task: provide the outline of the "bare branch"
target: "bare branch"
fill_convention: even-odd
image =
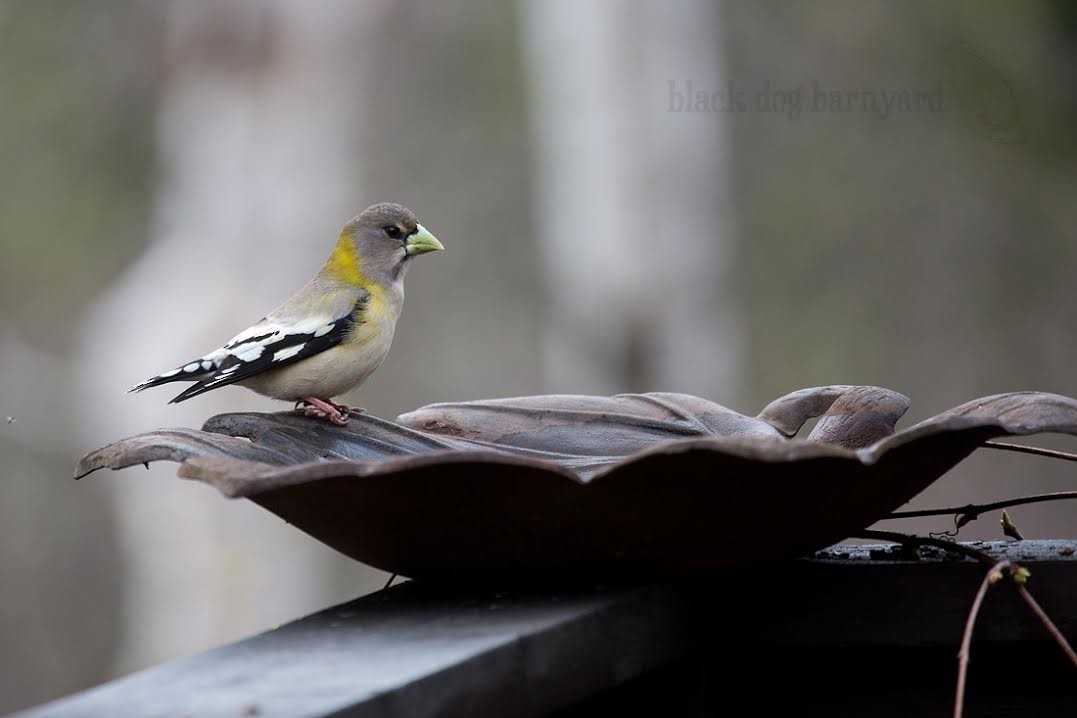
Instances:
[[[938,538],[917,536],[895,532],[872,530],[868,529],[862,531],[851,538],[881,540],[908,546],[923,546],[927,545],[936,547],[971,558],[987,565],[993,565],[998,561],[988,554],[961,543]]]
[[[989,585],[999,579],[991,580],[993,575],[998,575],[999,566],[1005,566],[1014,585],[1021,597],[1048,631],[1073,665],[1077,669],[1077,654],[1059,629],[1038,604],[1024,585],[1030,575],[1028,570],[1018,565],[1004,561],[998,561],[986,553],[963,544],[945,540],[886,531],[864,530],[854,538],[886,540],[906,546],[919,546],[928,545],[937,547],[972,558],[992,567],[984,581]],[[971,636],[971,626],[975,621],[975,615],[983,599],[981,595],[986,589],[982,584],[966,625],[966,633]],[[964,686],[964,680],[959,672],[958,700],[962,698]],[[955,716],[960,716],[961,704],[955,699]],[[967,650],[963,639],[962,649],[965,653],[967,662]],[[959,652],[959,670],[961,657]]]
[[[1021,597],[1039,619],[1069,659],[1076,669],[1077,667],[1077,654],[1053,621],[1048,616],[1023,585],[1017,584],[1016,588]]]
[[[1010,443],[1004,442],[995,442],[991,441],[983,444],[983,448],[989,448],[1025,453],[1070,461],[1077,461],[1077,454],[1055,450]]]
[[[984,577],[975,596],[967,617],[958,656],[958,671],[953,714],[954,718],[961,718],[963,714],[963,707],[972,636],[979,611],[988,589],[1002,578],[1002,571],[1011,567],[1011,561],[1004,560],[994,564]]]
[[[986,512],[1023,505],[1055,501],[1077,499],[1077,491],[1062,491],[1024,496],[982,504],[968,504],[963,506],[891,512],[884,520],[947,515],[968,516],[971,520]]]

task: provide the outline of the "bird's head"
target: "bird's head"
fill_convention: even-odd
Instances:
[[[344,226],[338,246],[330,260],[335,273],[345,277],[353,271],[365,279],[387,284],[403,279],[411,258],[427,253],[445,249],[436,237],[423,227],[412,212],[399,204],[389,203],[378,203],[369,207]],[[349,256],[349,250],[354,251],[354,256]]]

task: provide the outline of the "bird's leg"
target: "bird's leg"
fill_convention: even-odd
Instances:
[[[347,413],[342,413],[340,408],[347,408],[329,401],[317,398],[317,397],[310,396],[302,398],[297,404],[296,409],[302,411],[305,416],[317,418],[326,418],[334,424],[338,426],[346,426],[348,418]]]

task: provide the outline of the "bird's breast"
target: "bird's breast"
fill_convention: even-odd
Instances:
[[[261,394],[286,401],[295,401],[310,396],[327,399],[341,395],[362,384],[382,363],[388,352],[388,342],[374,340],[361,344],[341,344],[293,364],[268,370],[245,381],[243,385]]]

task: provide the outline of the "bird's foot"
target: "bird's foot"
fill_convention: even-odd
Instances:
[[[306,417],[324,418],[338,426],[345,426],[351,413],[362,413],[363,409],[321,399],[312,396],[305,397],[296,403],[296,410],[301,411]]]
[[[352,414],[364,414],[366,410],[361,407],[344,404],[328,401],[331,404],[339,411],[346,416]]]

